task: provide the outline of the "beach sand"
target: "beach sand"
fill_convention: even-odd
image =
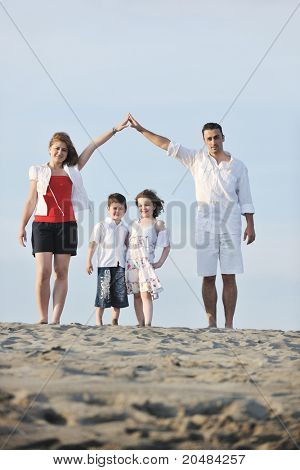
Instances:
[[[140,328],[125,326],[105,326],[101,328],[79,325],[33,325],[18,323],[2,323],[1,328],[1,356],[0,367],[1,379],[0,402],[1,411],[0,446],[5,449],[296,449],[300,444],[300,332],[285,332],[281,331],[167,328]]]

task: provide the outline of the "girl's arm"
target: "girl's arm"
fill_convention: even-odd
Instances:
[[[97,243],[93,241],[89,243],[88,253],[87,257],[86,266],[86,270],[89,275],[92,274],[93,270],[92,259],[96,249],[97,245]]]
[[[37,181],[31,180],[30,183],[30,187],[29,194],[24,207],[20,225],[18,239],[20,244],[25,247],[26,246],[27,238],[26,231],[25,229],[29,220],[33,213],[35,209],[37,201]]]
[[[170,250],[170,245],[164,247],[160,258],[157,262],[153,263],[152,264],[152,265],[154,269],[158,269],[158,268],[162,267],[162,266],[166,260],[169,254]]]
[[[166,246],[163,249],[160,259],[156,262],[152,264],[153,268],[156,269],[162,267],[168,256],[170,251],[170,244]],[[155,227],[158,232],[158,233],[166,229],[165,224],[162,220],[157,220],[155,224]]]
[[[128,116],[126,116],[126,118],[119,124],[108,131],[107,131],[93,140],[86,148],[81,154],[79,157],[78,168],[80,170],[84,167],[89,160],[95,150],[102,145],[118,132],[122,131],[125,127],[128,127]]]

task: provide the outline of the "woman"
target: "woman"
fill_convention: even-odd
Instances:
[[[127,117],[123,122],[92,141],[79,157],[68,134],[60,132],[54,134],[49,143],[50,161],[43,165],[29,167],[30,191],[24,208],[19,231],[19,241],[22,246],[26,246],[27,238],[25,228],[36,207],[35,217],[32,228],[32,247],[36,262],[36,297],[40,318],[39,324],[48,324],[48,311],[50,296],[50,281],[53,263],[54,274],[53,301],[53,309],[52,324],[59,324],[68,288],[68,270],[71,256],[76,255],[77,245],[77,225],[73,209],[81,210],[89,208],[89,201],[82,180],[80,172],[89,160],[95,150],[128,125]]]

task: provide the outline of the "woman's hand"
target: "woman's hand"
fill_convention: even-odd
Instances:
[[[130,124],[129,119],[129,114],[128,114],[121,123],[120,123],[116,126],[113,128],[118,132],[119,132],[123,130],[124,128],[129,127]]]
[[[24,229],[20,229],[18,237],[19,242],[21,246],[26,247],[27,240],[27,236],[25,228]]]
[[[86,271],[90,276],[93,272],[93,266],[91,262],[89,260],[86,265]]]

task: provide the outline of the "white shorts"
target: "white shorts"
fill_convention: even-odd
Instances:
[[[198,232],[196,235],[197,263],[198,276],[213,276],[217,274],[218,259],[220,262],[220,269],[222,274],[238,274],[243,273],[243,264],[241,248],[241,235],[233,234],[218,234],[207,232]]]

